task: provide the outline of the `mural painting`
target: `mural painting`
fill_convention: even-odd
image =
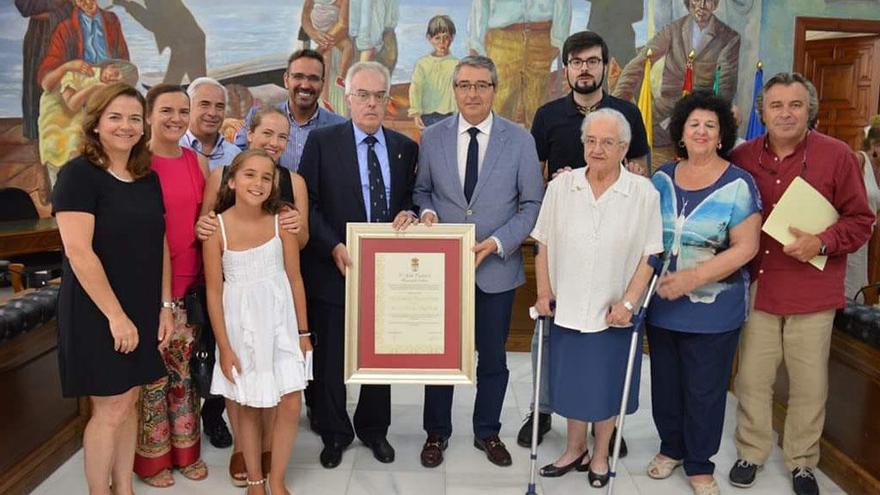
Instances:
[[[0,37],[0,57],[12,69],[0,75],[0,186],[19,186],[32,194],[45,215],[51,181],[66,158],[76,153],[76,118],[93,88],[119,79],[135,81],[141,91],[159,82],[186,83],[205,74],[218,80],[230,90],[224,133],[231,139],[251,106],[277,104],[289,97],[283,82],[287,56],[296,49],[308,47],[320,51],[328,61],[319,99],[322,106],[345,116],[344,71],[356,60],[377,60],[392,71],[391,126],[416,138],[421,128],[453,112],[450,81],[456,61],[467,54],[484,54],[493,58],[500,69],[495,111],[528,127],[538,106],[567,92],[559,58],[563,41],[570,33],[588,28],[601,34],[611,47],[606,76],[609,92],[633,100],[638,97],[648,48],[655,68],[652,77],[655,146],[668,144],[665,127],[670,109],[681,94],[686,67],[693,68],[693,88],[718,88],[719,94],[748,106],[751,96],[751,81],[763,28],[761,0],[538,0],[526,3],[510,0],[295,0],[291,2],[251,0],[245,9],[207,0],[0,0],[0,24],[7,27]]]

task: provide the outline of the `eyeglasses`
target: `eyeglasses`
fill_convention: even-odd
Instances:
[[[764,138],[764,144],[758,158],[758,164],[761,169],[773,176],[777,175],[779,171],[778,169],[773,169],[763,164],[763,157],[766,150],[768,149],[769,145],[767,135]],[[799,173],[800,178],[806,178],[807,159],[806,161],[807,153],[807,145],[810,131],[808,130],[805,137],[804,150],[802,158],[801,169]]]
[[[622,141],[611,138],[599,139],[592,137],[588,137],[584,141],[585,148],[591,148],[600,147],[604,150],[609,150],[622,143]]]
[[[368,103],[371,99],[375,99],[377,103],[384,103],[388,98],[386,91],[371,92],[363,90],[359,90],[349,94],[353,99],[355,101],[362,104]]]
[[[690,0],[690,5],[694,7],[699,6],[705,7],[709,7],[713,6],[717,4],[718,0]]]
[[[591,57],[586,59],[573,58],[569,60],[567,64],[571,67],[576,70],[580,70],[585,66],[589,69],[595,69],[602,65],[603,61],[600,57]]]
[[[301,73],[288,73],[288,77],[298,82],[307,81],[313,84],[318,84],[324,79],[320,76],[314,75],[308,75]]]
[[[461,93],[467,93],[474,89],[479,94],[484,94],[494,87],[493,83],[483,81],[479,81],[475,83],[463,82],[459,82],[454,84],[454,88]]]

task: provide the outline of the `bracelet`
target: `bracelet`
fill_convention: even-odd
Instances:
[[[176,305],[174,301],[167,301],[163,300],[161,304],[161,308],[166,309],[164,308],[171,309],[175,309]]]
[[[309,337],[312,335],[311,332],[300,332],[299,335],[299,337]]]
[[[627,300],[623,300],[622,303],[626,310],[630,312],[631,313],[633,313],[635,308],[634,307],[632,303],[631,303]]]

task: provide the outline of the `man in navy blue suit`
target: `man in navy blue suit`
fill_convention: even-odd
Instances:
[[[346,391],[343,379],[344,331],[344,278],[351,261],[346,245],[346,222],[392,222],[397,229],[417,221],[412,205],[412,188],[418,154],[418,145],[403,135],[382,126],[390,89],[390,75],[385,67],[375,62],[359,62],[350,68],[345,79],[346,99],[350,107],[351,121],[310,131],[298,170],[307,183],[310,208],[310,240],[302,253],[301,269],[307,294],[309,327],[318,337],[314,357],[314,413],[320,420],[320,432],[324,446],[319,459],[325,468],[334,468],[341,462],[343,451],[356,436],[373,451],[374,458],[387,464],[394,460],[394,450],[386,438],[390,420],[390,387],[386,385],[362,385],[353,427],[346,409]]]

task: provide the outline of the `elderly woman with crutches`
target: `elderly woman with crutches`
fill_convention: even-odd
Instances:
[[[621,400],[631,337],[630,320],[653,274],[647,257],[663,251],[659,196],[649,180],[628,171],[621,165],[632,134],[624,116],[613,109],[601,109],[586,115],[581,134],[587,166],[560,175],[549,184],[532,237],[538,241],[539,251],[536,258],[537,298],[535,306],[539,314],[555,316],[549,326],[552,352],[550,359],[551,406],[555,412],[568,419],[567,447],[556,461],[541,468],[540,475],[556,478],[574,469],[588,472],[589,484],[594,487],[606,486],[609,478],[608,448]],[[634,365],[627,410],[628,415],[637,410],[641,356],[638,352]],[[587,446],[587,422],[595,423],[594,455],[589,456]],[[550,300],[556,300],[555,310],[550,307]]]

